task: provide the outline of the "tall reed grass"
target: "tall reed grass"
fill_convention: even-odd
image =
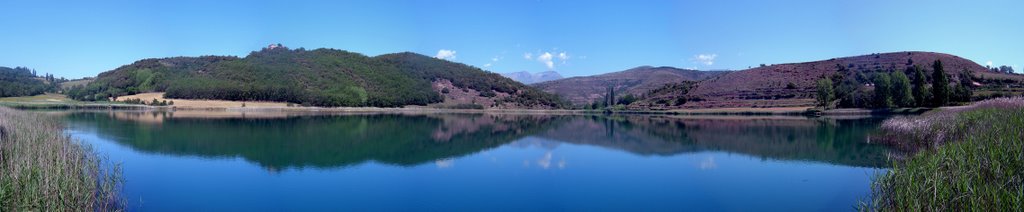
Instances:
[[[894,162],[893,169],[876,177],[872,187],[871,201],[861,202],[861,210],[908,211],[1024,211],[1024,142],[1024,97],[987,100],[969,106],[946,109],[914,117],[893,118],[884,122],[882,128],[889,142],[913,151],[907,158]]]
[[[73,140],[70,136],[64,133],[62,124],[57,118],[0,107],[0,211],[118,211],[123,209],[125,201],[119,196],[123,183],[119,166],[105,164],[104,159],[95,152],[89,146]]]

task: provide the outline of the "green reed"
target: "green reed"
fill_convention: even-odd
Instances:
[[[858,205],[862,210],[904,211],[1024,211],[1024,139],[1024,98],[1012,98],[979,103],[969,107],[956,109],[952,112],[943,112],[926,114],[919,117],[903,118],[882,124],[891,140],[908,142],[903,146],[917,146],[916,152],[901,160],[895,161],[892,170],[877,176],[872,186],[871,199]],[[901,127],[894,127],[901,124],[907,124]]]
[[[123,211],[125,201],[119,196],[123,183],[119,166],[106,164],[103,159],[87,145],[74,140],[63,131],[63,125],[58,118],[0,107],[0,211]]]

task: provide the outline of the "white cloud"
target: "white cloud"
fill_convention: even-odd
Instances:
[[[546,152],[544,156],[537,161],[537,165],[544,169],[546,169],[550,168],[551,164],[552,154],[549,150],[549,152]]]
[[[544,53],[538,56],[537,55],[537,60],[546,65],[548,69],[554,69],[553,55],[552,54],[548,52],[544,52]]]
[[[568,60],[572,58],[567,52],[541,52],[539,51],[535,53],[528,53],[530,52],[525,53],[523,58],[529,60],[535,60],[541,63],[546,67],[551,70],[555,69],[556,64],[566,64]]]
[[[454,164],[454,159],[452,158],[444,158],[446,159],[437,160],[435,161],[435,165],[439,168],[449,168],[453,166]]]
[[[994,64],[993,63],[992,61],[987,61],[985,64],[990,67]]]
[[[699,54],[694,56],[693,60],[694,62],[702,64],[706,66],[710,66],[714,64],[716,57],[717,59],[717,54]]]
[[[700,162],[698,168],[701,170],[706,170],[713,169],[717,168],[717,164],[714,159],[713,157],[708,157],[701,161]]]
[[[496,64],[500,61],[504,59],[504,56],[498,55],[499,56],[494,56],[490,58],[490,62],[485,63],[483,66],[485,68],[491,67],[492,66]]]
[[[435,58],[447,60],[452,60],[456,58],[456,51],[453,50],[441,49],[437,52]]]

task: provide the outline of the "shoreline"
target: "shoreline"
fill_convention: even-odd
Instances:
[[[436,108],[425,106],[410,106],[394,108],[368,107],[332,107],[272,106],[236,107],[212,106],[191,106],[187,107],[169,106],[157,106],[117,103],[80,103],[58,102],[32,102],[0,101],[0,106],[28,110],[130,110],[153,111],[204,111],[251,112],[255,113],[266,112],[325,113],[474,113],[525,114],[561,114],[565,115],[580,114],[600,114],[673,115],[774,115],[797,116],[827,116],[921,114],[939,108],[904,108],[882,109],[848,108],[817,111],[810,107],[756,108],[711,108],[664,110],[592,110],[570,109],[462,109]]]
[[[121,102],[84,102],[71,100],[59,94],[48,94],[24,97],[0,98],[0,106],[18,109],[35,110],[129,110],[152,111],[218,111],[248,113],[371,113],[454,113],[477,114],[542,114],[565,115],[593,114],[646,115],[717,115],[728,116],[732,115],[743,116],[830,116],[920,114],[937,108],[901,108],[883,109],[849,108],[834,109],[822,111],[809,106],[760,108],[746,107],[724,108],[707,108],[656,110],[610,110],[606,109],[598,110],[574,109],[458,109],[413,105],[392,108],[372,107],[316,107],[302,106],[279,102],[210,100],[164,99],[157,93],[146,93],[122,98],[138,98],[143,97],[163,101],[178,102],[174,105],[162,106],[155,106],[140,104],[129,104]]]

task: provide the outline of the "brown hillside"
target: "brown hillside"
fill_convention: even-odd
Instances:
[[[532,85],[547,92],[560,95],[574,104],[587,104],[603,97],[607,92],[608,86],[614,86],[618,95],[632,94],[639,95],[649,90],[671,83],[677,83],[685,81],[697,81],[728,73],[727,71],[704,71],[681,69],[670,67],[660,67],[642,66],[623,71],[592,76],[568,78],[539,83]]]
[[[892,70],[904,70],[909,66],[919,65],[926,70],[930,70],[931,64],[936,60],[941,60],[947,72],[955,83],[959,78],[959,74],[965,69],[977,73],[991,72],[984,67],[972,61],[953,55],[929,52],[896,52],[892,53],[875,54],[831,59],[820,61],[774,65],[733,72],[700,82],[689,92],[689,98],[700,100],[687,102],[683,107],[688,108],[745,107],[769,107],[808,106],[813,105],[815,82],[823,76],[830,76],[838,70],[837,65],[845,67],[850,70],[860,72],[866,72]],[[787,88],[788,84],[793,83],[793,87]]]

